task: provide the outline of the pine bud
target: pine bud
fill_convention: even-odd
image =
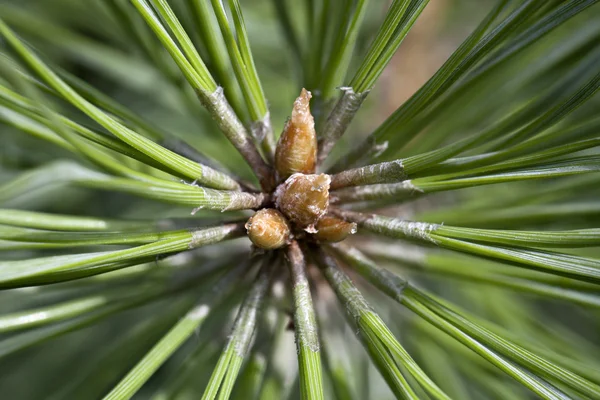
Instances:
[[[326,216],[319,220],[316,226],[317,232],[314,237],[319,241],[328,242],[339,242],[344,240],[351,234],[357,233],[357,224],[344,221],[338,218]]]
[[[283,180],[295,173],[311,174],[315,172],[317,152],[317,141],[314,126],[314,119],[310,111],[309,105],[309,101],[312,96],[310,92],[302,89],[300,96],[295,100],[291,116],[285,126],[282,134],[277,145],[275,157],[275,165],[279,181]]]
[[[297,173],[291,176],[282,184],[277,189],[275,194],[277,207],[289,220],[310,233],[316,233],[315,225],[327,212],[329,204],[329,189],[330,179],[329,175],[324,174],[316,175],[306,175]]]
[[[252,216],[247,222],[245,226],[247,230],[249,238],[253,243],[257,247],[268,250],[280,248],[288,243],[291,237],[290,225],[284,216],[278,211],[274,209],[261,209]]]

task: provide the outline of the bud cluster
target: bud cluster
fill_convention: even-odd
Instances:
[[[292,114],[285,126],[276,148],[275,161],[276,177],[280,183],[273,194],[274,208],[268,208],[257,211],[248,221],[246,227],[250,239],[256,247],[268,250],[279,248],[289,244],[293,237],[309,235],[314,241],[337,242],[356,232],[356,225],[334,217],[327,216],[329,205],[329,191],[331,180],[328,174],[315,174],[317,155],[317,141],[313,117],[308,106],[312,94],[304,89],[294,103]]]

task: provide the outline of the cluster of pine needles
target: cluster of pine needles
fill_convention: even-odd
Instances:
[[[423,12],[434,0],[301,0],[243,1],[237,0],[34,0],[0,3],[0,385],[3,398],[18,399],[315,399],[600,399],[600,152],[600,9],[596,0],[497,0],[478,3],[485,13],[474,22],[467,6],[450,18],[474,23],[468,35],[424,85],[372,130],[382,102],[377,99],[378,85],[404,85],[382,73]],[[260,251],[250,244],[244,224],[255,211],[271,205],[276,184],[273,163],[277,138],[301,88],[309,89],[318,145],[317,171],[331,178],[328,213],[358,228],[345,241],[331,242],[296,233],[281,249]],[[419,61],[402,57],[394,62],[410,64]]]

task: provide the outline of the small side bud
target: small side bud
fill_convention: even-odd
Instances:
[[[245,226],[247,230],[248,236],[254,245],[262,249],[270,250],[279,248],[287,244],[291,237],[291,230],[288,222],[281,212],[274,209],[261,209],[252,216],[247,222]]]
[[[339,242],[345,240],[348,236],[357,232],[357,224],[348,222],[338,218],[326,216],[319,220],[316,226],[317,231],[315,237],[317,240],[325,242]]]
[[[312,96],[309,91],[302,89],[300,96],[295,100],[291,116],[285,126],[282,134],[277,145],[275,157],[275,165],[279,180],[283,180],[295,173],[311,174],[315,172],[317,153],[317,140],[314,125],[314,119],[310,111],[309,102]]]
[[[329,175],[324,174],[316,175],[306,175],[297,173],[291,176],[282,184],[277,189],[275,194],[277,207],[289,220],[310,233],[316,233],[315,225],[327,212],[329,204],[329,191],[330,179]]]

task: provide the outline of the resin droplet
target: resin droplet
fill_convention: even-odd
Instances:
[[[330,179],[329,175],[324,174],[316,175],[306,175],[297,173],[291,176],[282,184],[277,189],[275,194],[277,207],[289,220],[310,233],[316,233],[315,225],[327,212],[329,204],[329,191]]]
[[[357,229],[357,224],[348,222],[338,218],[326,216],[319,220],[316,226],[317,231],[315,237],[317,240],[325,242],[338,242],[342,241],[352,234],[356,233]]]
[[[280,248],[288,243],[291,237],[290,225],[282,213],[274,209],[261,209],[252,216],[245,225],[249,238],[253,243],[257,247],[268,250]]]
[[[315,172],[317,152],[317,140],[314,125],[314,119],[310,111],[309,103],[311,96],[310,92],[302,89],[300,96],[295,100],[291,116],[285,126],[282,134],[277,145],[275,157],[275,165],[279,181],[283,180],[295,173],[311,174]]]

